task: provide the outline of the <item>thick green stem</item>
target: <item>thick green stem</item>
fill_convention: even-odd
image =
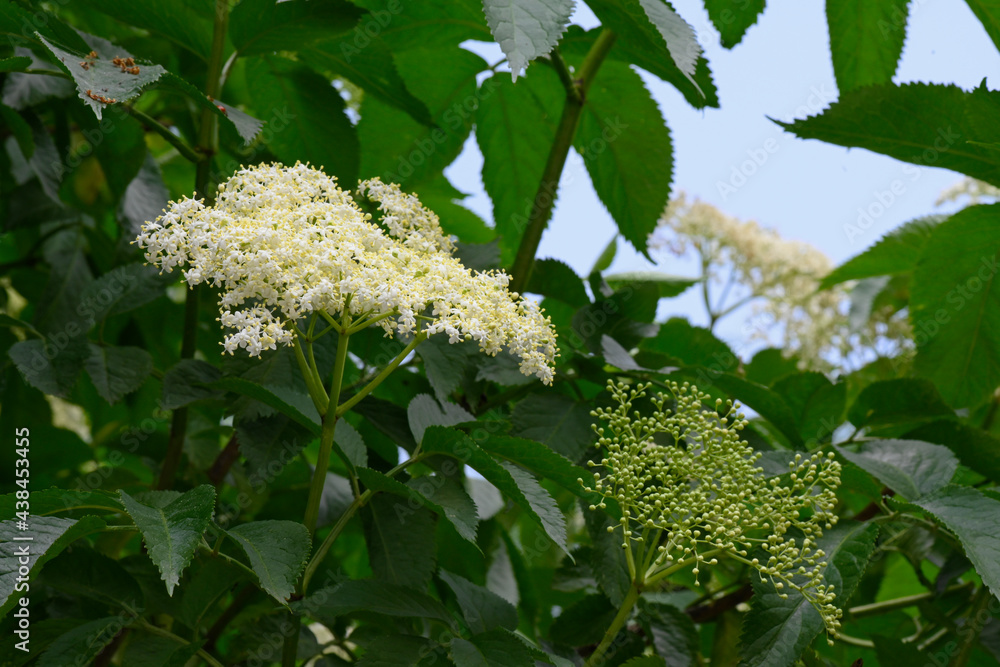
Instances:
[[[304,523],[311,534],[315,531],[319,508],[334,441],[334,434],[339,413],[337,409],[346,363],[349,340],[349,336],[340,335],[337,348],[335,365],[327,410],[323,417],[323,422],[321,434],[320,448],[312,480],[304,518]]]
[[[971,656],[985,623],[992,616],[987,612],[985,621],[980,621],[979,617],[980,613],[986,610],[993,596],[987,586],[982,585],[974,597],[965,624],[959,632],[959,636],[963,638],[959,652],[951,663],[951,667],[965,667]]]
[[[122,105],[121,108],[130,115],[134,117],[139,121],[147,128],[157,133],[180,153],[182,157],[195,164],[202,162],[203,158],[196,150],[187,144],[184,140],[154,118],[142,112],[130,105]]]
[[[217,116],[207,108],[201,113],[197,151],[205,157],[196,164],[196,196],[203,198],[206,205],[214,204],[214,196],[212,192],[211,159],[218,150]],[[188,418],[187,406],[174,410],[166,454],[157,485],[158,489],[169,489],[173,487],[182,456]],[[213,98],[218,95],[219,90],[223,51],[227,32],[229,13],[229,0],[216,0],[215,15],[211,53],[206,73],[206,94]],[[196,286],[187,292],[183,329],[183,338],[180,359],[193,358],[196,347],[200,290]]]
[[[617,34],[605,28],[598,36],[584,60],[573,81],[568,81],[567,98],[540,183],[534,198],[533,203],[512,269],[510,289],[514,292],[523,292],[529,283],[538,247],[552,211],[559,182],[567,157],[578,127],[587,91],[597,71],[615,42]],[[553,63],[558,69],[562,63],[554,58]]]
[[[615,638],[629,617],[641,593],[641,584],[633,581],[623,601],[617,614],[608,628],[601,642],[585,663],[583,667],[592,667],[602,663],[604,657]]]
[[[420,332],[414,338],[393,361],[382,370],[376,377],[357,393],[338,407],[336,409],[337,417],[347,412],[382,383],[416,347],[420,343],[427,338],[427,334]],[[335,404],[332,397],[331,405]]]

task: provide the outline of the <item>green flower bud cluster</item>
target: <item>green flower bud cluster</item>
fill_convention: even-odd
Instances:
[[[669,394],[660,393],[651,399],[656,410],[645,416],[632,409],[634,401],[645,396],[651,384],[626,385],[609,381],[608,389],[618,407],[593,411],[607,426],[595,427],[605,458],[588,464],[597,470],[586,490],[614,499],[622,510],[621,524],[608,530],[622,535],[630,570],[648,584],[691,564],[697,579],[704,566],[718,564],[717,556],[727,556],[756,569],[784,599],[789,588],[799,592],[821,613],[829,635],[835,635],[843,612],[835,606],[833,586],[823,583],[826,555],[817,545],[823,531],[837,522],[835,489],[840,485],[840,467],[831,454],[796,455],[787,475],[769,478],[757,463],[761,454],[751,449],[740,433],[748,423],[734,402],[718,400],[710,407],[711,397],[688,383],[668,382]],[[637,542],[635,557],[629,542]],[[605,501],[590,509],[606,508]]]

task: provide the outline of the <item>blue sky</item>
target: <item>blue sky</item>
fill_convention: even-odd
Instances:
[[[928,213],[948,211],[933,205],[942,190],[961,179],[958,173],[923,166],[915,177],[913,167],[870,152],[797,139],[766,118],[788,120],[819,112],[837,97],[823,2],[772,2],[735,50],[723,50],[699,0],[674,0],[674,8],[696,29],[719,89],[721,108],[701,111],[691,108],[674,88],[649,75],[643,75],[671,130],[674,144],[674,187],[717,205],[727,213],[777,229],[783,236],[813,243],[839,263],[865,249],[899,224]],[[964,1],[958,0],[911,0],[906,44],[894,82],[955,83],[969,90],[986,77],[991,88],[999,86],[1000,55]],[[541,243],[539,256],[559,258],[584,275],[615,232],[614,224],[593,190],[581,159],[572,152],[561,181],[555,212]],[[473,137],[448,174],[454,184],[471,195],[464,204],[490,220],[492,207],[479,179],[482,159]],[[624,242],[611,271],[655,268],[673,274],[695,275],[694,264],[663,254],[655,267]],[[860,236],[846,229],[857,222],[859,208],[867,208],[898,179],[904,182],[903,191]],[[719,182],[727,182],[751,153],[766,147],[772,150],[766,162],[734,192],[721,190]],[[699,323],[705,321],[699,298],[693,293],[661,303],[661,316],[684,315]],[[503,57],[497,45],[469,44],[491,63]],[[582,4],[573,20],[588,28],[598,22]]]

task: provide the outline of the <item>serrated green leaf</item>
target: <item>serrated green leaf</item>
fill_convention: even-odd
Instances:
[[[535,199],[553,141],[565,97],[565,91],[558,77],[550,67],[535,68],[516,85],[499,74],[487,79],[480,88],[481,101],[475,113],[476,137],[483,154],[483,184],[493,203],[493,216],[501,247],[501,260],[504,265],[511,264],[532,212]]]
[[[549,493],[531,474],[519,467],[509,462],[500,463],[515,481],[522,494],[526,499],[531,509],[540,520],[541,525],[549,537],[562,551],[568,555],[566,527],[566,520],[555,501]]]
[[[868,85],[889,83],[895,73],[905,40],[908,9],[908,0],[890,0],[886,2],[866,2],[855,0],[826,0],[826,11],[833,68],[839,90],[843,93]]]
[[[475,544],[478,521],[475,504],[466,494],[463,499],[461,488],[444,477],[430,476],[418,477],[405,484],[386,476],[379,472],[368,468],[360,467],[356,471],[360,481],[369,489],[393,494],[407,500],[406,504],[398,503],[393,507],[399,521],[403,521],[421,507],[427,507],[450,522],[463,538]]]
[[[524,667],[535,663],[536,659],[544,657],[544,654],[530,646],[509,631],[501,629],[473,636],[468,640],[457,637],[451,640],[451,656],[457,667]]]
[[[159,268],[139,262],[117,267],[102,275],[88,284],[81,294],[78,312],[85,321],[91,327],[109,317],[131,311],[147,304],[164,295],[166,286],[174,279],[160,273]]]
[[[541,477],[549,479],[588,502],[596,504],[598,496],[584,491],[583,486],[578,480],[588,476],[585,469],[573,464],[561,454],[540,443],[530,439],[500,435],[492,435],[479,441],[481,447],[494,456],[527,469]]]
[[[836,447],[837,451],[846,459],[870,473],[895,492],[908,499],[916,499],[942,488],[950,482],[958,466],[958,458],[946,447],[916,440],[877,440],[862,443],[856,451],[842,447]]]
[[[591,428],[590,405],[559,394],[531,394],[515,405],[511,418],[512,426],[512,435],[537,441],[545,444],[554,451],[572,461],[579,461],[585,450],[594,440],[595,436]]]
[[[620,289],[626,286],[647,283],[654,285],[658,290],[661,298],[677,296],[700,281],[657,271],[630,271],[603,275],[603,278],[612,289]]]
[[[854,257],[838,267],[821,281],[820,289],[825,289],[847,281],[909,272],[913,270],[933,229],[944,220],[944,216],[928,216],[910,221],[882,237],[879,241],[862,253]]]
[[[695,373],[689,370],[680,372],[685,376],[692,377],[695,384],[702,390],[714,385],[739,402],[751,408],[780,432],[794,448],[801,448],[805,445],[799,431],[795,416],[785,400],[781,395],[766,387],[727,373],[720,373],[709,368]]]
[[[186,48],[203,60],[208,60],[212,39],[212,13],[204,14],[194,11],[183,3],[178,3],[171,0],[147,0],[140,4],[123,4],[114,0],[84,0],[82,4],[90,8],[101,12],[116,20],[141,28],[162,36]]]
[[[185,95],[204,109],[208,110],[217,116],[220,122],[230,123],[248,146],[264,126],[264,122],[257,119],[245,113],[236,107],[228,104],[219,99],[211,100],[205,94],[182,78],[167,71],[158,82],[158,87],[179,92]],[[280,127],[284,127],[287,116],[275,113],[272,118],[277,126],[277,121],[282,120]]]
[[[738,359],[727,345],[706,328],[694,326],[684,318],[674,317],[660,325],[655,336],[643,340],[640,344],[639,349],[663,354],[670,363],[677,363],[687,366],[697,366],[724,371],[734,370],[738,365]]]
[[[1000,501],[987,497],[977,490],[969,487],[948,486],[912,502],[932,514],[959,538],[969,559],[984,582],[995,596],[1000,595]]]
[[[910,303],[910,316],[917,348],[914,368],[917,374],[933,381],[946,401],[955,408],[975,406],[985,401],[1000,383],[1000,282],[995,279],[1000,261],[1000,204],[965,208],[933,229],[913,273]]]
[[[382,12],[380,16],[373,16],[375,21],[381,20],[379,35],[396,49],[402,51],[422,48],[429,44],[442,44],[456,46],[467,40],[490,42],[492,37],[483,12],[482,0],[427,0],[417,3],[402,3],[387,6],[384,0],[351,0],[356,4],[370,10],[374,14]]]
[[[276,3],[271,0],[243,0],[231,10],[227,32],[240,56],[250,56],[285,51],[299,51],[339,34],[353,31],[363,12],[353,5],[342,0],[328,0],[322,3],[306,2],[292,2]]]
[[[65,665],[90,664],[134,618],[117,616],[112,616],[94,620],[83,624],[67,632],[52,642],[36,663],[40,667],[67,667]]]
[[[563,610],[553,623],[549,632],[553,642],[571,647],[584,646],[599,643],[618,611],[603,594],[591,594],[577,601]]]
[[[981,23],[996,47],[1000,50],[1000,5],[994,0],[965,0],[967,4]]]
[[[744,365],[745,377],[750,381],[762,385],[769,386],[782,377],[798,372],[798,362],[796,358],[785,356],[783,350],[775,348],[767,348],[756,353],[750,361]]]
[[[857,427],[868,426],[882,426],[921,422],[954,416],[954,412],[945,403],[932,383],[924,379],[906,378],[900,378],[872,383],[863,389],[848,410],[848,420]]]
[[[904,437],[946,446],[956,454],[962,464],[979,473],[994,480],[1000,480],[1000,439],[980,429],[952,420],[937,420],[920,426],[904,434]]]
[[[914,164],[955,170],[995,185],[1000,185],[1000,153],[987,148],[973,146],[970,141],[991,141],[992,137],[983,136],[967,117],[973,95],[953,85],[912,83],[899,86],[886,84],[869,86],[846,93],[821,114],[789,123],[775,122],[802,139],[816,139],[842,146],[863,148]],[[910,168],[904,168],[904,173],[916,173]]]
[[[662,664],[665,663],[666,667],[690,667],[697,664],[699,651],[699,639],[697,631],[690,617],[677,607],[640,598],[640,621],[650,637]]]
[[[319,167],[345,184],[355,184],[359,173],[360,149],[356,130],[345,112],[346,106],[343,99],[326,78],[305,67],[287,59],[273,55],[247,60],[246,75],[254,92],[254,108],[262,117],[275,119],[270,122],[271,135],[267,146],[283,161],[291,165],[297,161],[308,162]],[[285,127],[279,130],[277,126],[279,122]]]
[[[837,427],[842,423],[846,405],[846,384],[842,382],[834,384],[822,374],[817,372],[804,372],[787,376],[774,383],[772,389],[784,398],[787,405],[791,408],[803,440],[807,442],[820,443],[828,441]]]
[[[514,82],[531,61],[550,52],[564,31],[574,8],[575,0],[557,0],[545,2],[538,0],[482,0],[487,22],[496,41],[508,59]]]
[[[268,520],[245,523],[228,530],[226,534],[242,547],[263,589],[282,604],[294,593],[298,576],[302,571],[310,555],[311,543],[309,532],[303,524],[291,521]]]
[[[303,52],[313,69],[342,76],[386,104],[404,112],[419,124],[433,126],[434,122],[425,104],[411,93],[398,71],[389,45],[378,36],[371,37],[363,31],[372,19],[370,16],[361,18],[356,29],[346,35],[319,43]],[[358,44],[365,44],[363,49]],[[430,207],[437,212],[438,208]]]
[[[15,520],[0,521],[0,601],[0,617],[5,616],[8,610],[18,603],[18,596],[14,595],[20,568],[26,566],[29,570],[28,578],[33,578],[43,564],[57,555],[78,538],[101,529],[106,523],[96,516],[84,516],[80,521],[58,517],[44,517],[29,515],[27,523],[27,530],[19,530]],[[24,563],[20,560],[26,557],[28,562]]]
[[[36,41],[35,31],[51,41],[65,48],[78,50],[85,53],[88,46],[75,30],[41,7],[33,6],[30,11],[16,3],[6,2],[0,4],[0,32],[26,40]]]
[[[727,49],[731,49],[741,41],[749,28],[756,23],[766,4],[766,0],[705,0],[705,7],[714,26],[719,31],[721,44]]]
[[[693,75],[687,74],[671,56],[671,50],[663,35],[646,15],[645,6],[653,7],[661,0],[590,0],[587,4],[600,20],[603,28],[609,28],[616,33],[617,38],[609,58],[619,62],[635,64],[677,88],[694,108],[717,107],[719,103],[715,86],[706,60],[694,53],[691,47],[690,26],[678,25],[682,39],[674,44],[679,50],[678,56],[689,63],[692,55],[695,59]],[[566,42],[569,38],[584,43],[580,32],[571,29],[561,43],[577,52],[588,47],[581,45],[575,48]],[[592,38],[600,28],[586,33]],[[663,3],[664,8],[673,13],[667,4]]]
[[[439,403],[430,394],[419,394],[410,401],[407,410],[410,427],[416,442],[420,443],[428,426],[451,426],[465,422],[475,421],[475,417],[459,405],[446,401]]]
[[[32,339],[25,341],[20,341],[11,346],[8,353],[21,375],[28,384],[46,394],[64,397],[68,396],[75,384],[86,358],[89,349],[71,346],[61,350],[38,339]],[[58,350],[51,359],[47,354],[54,349]]]
[[[461,576],[442,570],[438,574],[455,595],[467,624],[474,635],[500,628],[514,631],[519,623],[517,609],[505,599],[485,588],[478,586]]]
[[[647,18],[657,30],[664,40],[672,60],[682,72],[694,83],[694,76],[701,51],[695,31],[684,19],[679,16],[665,0],[638,0]]]
[[[32,61],[30,57],[24,56],[13,56],[15,57],[0,58],[0,72],[7,72],[20,71],[26,69],[30,66]],[[24,151],[23,145],[22,150],[26,155],[30,157],[30,151]]]
[[[424,590],[429,582],[435,566],[434,514],[423,508],[412,510],[406,505],[391,497],[379,494],[372,497],[364,512],[365,534],[372,570],[377,578],[388,583]]]
[[[396,51],[395,64],[408,90],[426,105],[436,126],[431,127],[416,120],[409,114],[391,106],[372,96],[367,96],[362,100],[361,117],[357,129],[362,151],[360,172],[368,176],[380,176],[384,181],[398,183],[406,190],[438,178],[442,170],[454,160],[461,151],[472,127],[476,107],[492,92],[490,87],[477,87],[477,75],[487,68],[487,63],[477,55],[458,48],[428,48],[426,43],[408,52]],[[381,34],[384,40],[389,40],[388,32],[396,25],[395,21]],[[438,24],[449,12],[432,19]],[[483,86],[492,86],[491,79],[486,79]],[[426,76],[427,71],[434,71],[435,77]],[[393,128],[392,132],[385,132],[387,127]]]
[[[123,508],[118,500],[117,495],[107,491],[95,490],[84,491],[75,489],[52,488],[31,491],[31,510],[34,515],[45,516],[72,510],[89,510],[95,513],[123,512]],[[0,516],[12,516],[16,509],[16,496],[14,492],[0,496]]]
[[[510,471],[495,460],[466,435],[456,430],[440,426],[431,426],[425,432],[422,445],[425,452],[435,452],[449,455],[469,465],[512,500],[540,526],[565,550],[564,541],[560,544],[558,526],[561,522],[564,528],[564,519],[561,514],[557,517],[545,506],[543,498],[539,495],[535,495],[537,482],[532,478],[533,485],[524,479],[516,480]],[[548,495],[539,485],[538,490]],[[519,477],[525,477],[523,471]],[[540,510],[544,516],[539,515]]]
[[[40,41],[47,47],[75,82],[80,99],[91,108],[98,119],[102,118],[103,111],[109,104],[126,102],[138,96],[145,87],[159,80],[166,70],[158,65],[140,64],[136,75],[125,71],[126,67],[115,64],[111,60],[118,58],[126,59],[133,57],[128,52],[102,39],[91,40],[92,50],[98,54],[97,58],[84,60],[85,54],[65,51],[41,36]]]
[[[91,598],[128,610],[142,610],[144,603],[144,598],[141,588],[131,575],[115,560],[90,548],[75,547],[58,555],[42,573],[44,583],[70,595]]]
[[[648,236],[656,229],[669,195],[673,172],[672,141],[661,112],[637,73],[617,62],[607,62],[602,67],[588,91],[574,146],[583,159],[597,194],[614,219],[621,234],[639,251],[646,254]]]
[[[789,589],[786,599],[782,599],[769,581],[763,581],[756,575],[753,582],[755,592],[751,610],[743,623],[743,662],[750,667],[786,667],[792,664],[824,627],[820,614],[800,593]],[[827,531],[819,541],[819,546],[827,555],[828,567],[823,571],[826,582],[834,586],[837,604],[843,606],[851,597],[874,549],[878,527],[870,523],[842,522],[834,528]]]
[[[123,505],[139,529],[144,539],[149,557],[159,570],[168,592],[171,596],[200,542],[214,512],[215,490],[211,485],[202,485],[187,492],[161,507],[144,504],[122,490],[120,494]]]
[[[426,594],[411,587],[401,586],[377,580],[349,580],[317,591],[308,596],[304,601],[291,604],[294,609],[304,609],[319,615],[333,617],[347,616],[360,611],[399,617],[427,618],[440,620],[450,625],[454,622],[450,613],[444,605]]]
[[[84,362],[84,367],[95,386],[99,395],[111,404],[116,403],[127,394],[138,390],[153,370],[153,359],[147,350],[135,347],[121,347],[103,346],[89,343],[90,355]]]
[[[205,361],[193,359],[183,359],[168,370],[164,375],[162,382],[162,392],[161,407],[166,410],[173,410],[199,400],[220,397],[220,392],[204,385],[208,385],[221,379],[221,370]]]
[[[593,546],[590,552],[590,565],[601,591],[615,605],[621,605],[631,585],[631,580],[626,567],[626,558],[619,539],[607,531],[609,527],[617,525],[607,514],[596,510],[592,511],[584,504],[582,508],[585,524]]]
[[[31,128],[27,121],[15,110],[5,104],[0,104],[0,119],[7,128],[11,131],[15,138],[23,156],[27,159],[31,158],[34,152],[35,146]],[[2,67],[3,61],[0,61],[0,71],[3,71]],[[30,63],[30,59],[24,58],[26,60]]]
[[[246,396],[274,408],[316,436],[320,435],[321,430],[320,417],[314,405],[301,395],[287,388],[274,385],[267,387],[247,379],[235,377],[225,377],[210,383],[213,389],[229,391]]]
[[[582,307],[588,305],[590,301],[583,284],[583,280],[565,263],[556,259],[547,258],[535,260],[530,279],[525,291],[556,299],[575,307]]]

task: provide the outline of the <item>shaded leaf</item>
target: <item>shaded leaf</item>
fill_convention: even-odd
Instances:
[[[511,415],[512,428],[511,435],[534,440],[545,444],[554,451],[572,461],[579,461],[583,454],[596,437],[591,427],[593,420],[590,415],[591,405],[560,394],[544,393],[546,394],[531,394],[516,404]]]
[[[28,567],[29,578],[33,578],[43,564],[57,555],[78,538],[101,529],[105,526],[104,521],[94,516],[86,516],[78,521],[59,517],[44,517],[29,515],[26,530],[18,529],[15,519],[0,521],[0,600],[4,600],[0,608],[0,616],[4,616],[19,600],[14,594],[20,567]],[[32,537],[30,541],[23,540],[27,536]],[[26,557],[28,562],[24,563],[20,560]]]
[[[116,403],[127,394],[138,390],[153,369],[153,359],[147,350],[135,347],[121,347],[103,346],[89,343],[90,355],[84,362],[84,367],[95,386],[99,395],[111,404]]]
[[[975,489],[967,487],[948,486],[912,502],[932,514],[959,538],[969,559],[984,582],[995,596],[1000,592],[1000,501],[987,497]]]
[[[755,575],[753,580],[754,592],[752,607],[744,622],[742,641],[744,645],[743,656],[746,666],[784,667],[791,665],[824,627],[820,614],[801,594],[793,590],[787,591],[787,599],[782,599],[771,583]],[[829,566],[823,571],[826,582],[833,585],[837,597],[836,604],[843,606],[849,600],[863,573],[874,548],[878,527],[871,523],[843,522],[826,532],[819,541],[819,547],[826,553]]]
[[[928,216],[910,221],[888,233],[870,248],[839,266],[821,281],[821,290],[848,281],[910,272],[915,268],[925,245],[933,229],[945,218],[941,216]]]
[[[331,617],[345,616],[361,611],[376,613],[390,616],[438,619],[448,624],[453,624],[452,616],[444,605],[422,592],[411,587],[401,586],[377,580],[348,580],[330,587],[321,589],[310,595],[304,601],[292,604],[293,609],[303,608],[310,612]]]
[[[856,451],[836,446],[837,451],[845,458],[874,476],[891,489],[902,496],[911,500],[922,497],[947,485],[958,468],[958,460],[950,450],[942,446],[914,440],[877,440],[862,443]]]
[[[241,56],[259,55],[283,51],[299,51],[340,33],[345,33],[353,30],[363,12],[350,3],[339,0],[327,0],[323,2],[282,2],[276,3],[271,0],[243,0],[233,8],[229,18],[228,35]]]
[[[408,501],[404,504],[397,502],[393,507],[398,521],[403,522],[422,507],[427,507],[450,522],[463,538],[475,544],[478,521],[475,505],[458,485],[444,477],[432,476],[417,477],[405,484],[369,468],[359,467],[356,472],[360,481],[369,489],[393,494]]]
[[[83,624],[67,632],[52,642],[36,663],[40,667],[61,667],[78,664],[90,664],[101,652],[134,618],[127,618],[124,623],[122,616],[112,616],[94,620]]]
[[[512,631],[517,628],[518,616],[516,608],[506,600],[489,590],[473,583],[461,576],[443,570],[438,574],[455,595],[466,622],[473,634],[478,634],[502,627]]]
[[[995,280],[1000,265],[1000,204],[967,207],[941,223],[932,230],[913,274],[910,302],[910,316],[918,351],[913,365],[916,373],[933,381],[944,399],[954,407],[971,407],[985,401],[1000,383],[1000,281]]]
[[[226,533],[243,548],[262,588],[283,605],[294,592],[298,576],[302,571],[310,555],[311,543],[309,532],[303,524],[291,521],[255,521],[230,528]]]
[[[365,534],[372,570],[377,578],[388,583],[424,590],[430,580],[435,566],[434,515],[426,509],[411,510],[399,501],[384,495],[375,495],[370,500],[363,514],[365,521]]]
[[[410,426],[416,443],[420,443],[428,426],[451,426],[462,423],[476,421],[475,417],[458,405],[444,400],[439,404],[433,397],[427,394],[419,394],[410,401],[407,410]]]

